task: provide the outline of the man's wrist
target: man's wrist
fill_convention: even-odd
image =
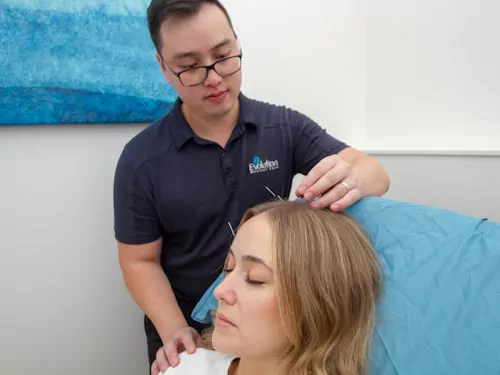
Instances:
[[[183,319],[174,324],[169,324],[169,327],[161,333],[159,331],[159,334],[162,340],[162,342],[165,342],[171,339],[172,335],[173,335],[180,330],[184,328],[188,328],[189,326],[184,318]]]

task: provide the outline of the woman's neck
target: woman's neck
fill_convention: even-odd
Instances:
[[[277,371],[280,363],[277,358],[267,359],[249,359],[241,358],[240,360],[234,361],[229,370],[228,375],[253,375],[257,374],[262,375],[274,375]]]

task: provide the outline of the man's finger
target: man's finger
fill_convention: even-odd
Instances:
[[[202,340],[201,336],[199,334],[196,338],[196,345],[197,347],[201,347],[203,343]]]
[[[312,202],[312,206],[318,208],[322,208],[327,207],[332,204],[338,201],[345,196],[348,192],[346,188],[343,184],[339,183],[332,188],[321,196],[321,197],[316,200]]]
[[[323,159],[311,169],[309,173],[304,178],[296,191],[296,196],[302,197],[307,190],[322,176],[329,170],[335,167],[341,159],[338,155],[332,155]]]
[[[345,163],[339,163],[335,168],[331,169],[324,174],[318,181],[307,190],[304,196],[306,200],[310,201],[316,197],[325,194],[333,189],[335,189],[336,185],[346,178],[350,172],[351,168],[349,164]],[[328,205],[330,202],[325,204],[324,206]],[[339,189],[339,193],[343,192]],[[341,197],[339,196],[337,199]]]
[[[168,360],[168,365],[172,367],[176,367],[179,363],[179,357],[177,347],[178,349],[179,343],[176,339],[176,341],[172,341],[166,344],[164,348],[164,353],[165,351],[167,362]]]
[[[169,365],[168,360],[166,356],[165,350],[164,346],[157,351],[156,357],[156,361],[155,361],[158,367],[159,371],[164,372],[168,369]]]
[[[161,371],[156,360],[155,360],[152,365],[151,370],[151,375],[158,375]]]
[[[184,348],[189,354],[193,354],[194,353],[196,349],[196,345],[195,340],[191,334],[189,334],[182,337],[182,343],[184,347]]]
[[[354,190],[351,190],[345,195],[342,198],[330,205],[330,209],[335,212],[339,212],[344,210],[352,205],[361,199],[363,195],[360,189],[356,188],[352,189]]]

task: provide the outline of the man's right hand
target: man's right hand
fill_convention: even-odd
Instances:
[[[192,355],[196,350],[196,348],[201,346],[201,338],[197,331],[190,327],[183,327],[172,334],[167,341],[163,342],[164,346],[159,349],[156,355],[156,360],[153,362],[151,370],[151,375],[158,375],[160,372],[165,373],[169,367],[175,367],[180,363],[179,353],[185,350],[185,351]]]

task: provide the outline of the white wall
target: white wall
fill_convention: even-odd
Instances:
[[[0,297],[0,374],[17,375],[32,373],[57,375],[120,374],[147,374],[147,363],[142,325],[142,316],[125,289],[119,268],[113,230],[112,195],[113,174],[117,159],[125,142],[143,127],[136,125],[102,126],[32,127],[0,128]]]
[[[500,0],[421,0],[417,1],[383,0],[371,3],[366,20],[367,30],[367,114],[367,147],[372,150],[477,151],[500,151]]]
[[[244,77],[243,90],[250,96],[275,103],[288,105],[307,114],[338,137],[361,148],[365,146],[366,130],[365,105],[366,87],[366,38],[363,14],[363,3],[358,0],[310,0],[306,1],[292,0],[255,0],[251,1],[225,0],[224,3],[230,13],[243,50]]]
[[[483,218],[500,223],[500,172],[500,156],[456,155],[387,155],[378,154],[373,155],[384,167],[391,177],[391,188],[385,197],[389,199],[412,202],[416,204],[443,208],[478,218]]]
[[[261,0],[250,1],[226,0],[245,50],[244,89],[251,96],[288,105],[303,111],[328,128],[330,132],[360,148],[482,151],[500,149],[498,49],[499,25],[492,22],[498,2],[461,1],[409,2],[377,2],[375,9],[367,8],[372,3],[348,0],[313,0],[309,1]],[[148,373],[141,313],[129,297],[121,278],[113,235],[112,183],[115,164],[124,143],[141,129],[142,125],[84,126],[0,127],[0,374],[16,375],[33,372],[56,375],[113,374],[135,375]],[[472,159],[466,156],[458,158],[378,156],[392,175],[393,183],[390,197],[448,208],[476,216],[486,216],[500,221],[498,202],[500,158]],[[328,69],[322,75],[306,74],[316,68],[317,56]],[[458,133],[465,135],[468,142],[459,141]]]
[[[285,103],[307,113],[333,134],[359,148],[378,151],[475,152],[500,151],[500,2],[496,0],[385,0],[379,1],[357,0],[311,0],[307,2],[296,0],[257,0],[251,1],[225,0],[232,15],[244,49],[245,79],[243,88],[249,94],[272,102]]]

